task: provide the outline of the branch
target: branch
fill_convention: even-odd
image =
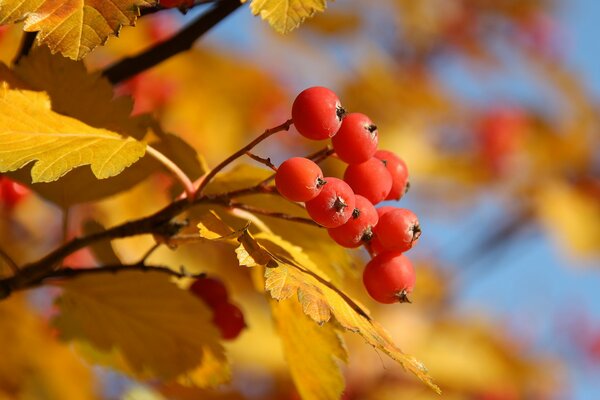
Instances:
[[[146,152],[166,167],[180,182],[183,186],[186,194],[189,199],[193,198],[195,192],[195,188],[194,184],[191,180],[180,167],[167,157],[159,151],[149,145],[146,145]]]
[[[13,61],[13,65],[18,64],[23,57],[28,55],[34,44],[38,32],[25,32],[22,37],[21,43]]]
[[[240,0],[222,0],[217,3],[209,10],[200,16],[192,23],[169,39],[154,46],[135,56],[124,59],[104,70],[103,74],[111,83],[115,84],[130,78],[156,65],[181,52],[191,49],[195,41],[205,33],[241,6]]]
[[[266,166],[274,171],[277,171],[277,167],[274,165],[269,157],[265,158],[259,156],[249,151],[245,153],[247,154],[246,155],[252,159]]]
[[[9,266],[13,273],[17,274],[19,272],[19,268],[15,261],[3,250],[0,247],[0,259],[3,259],[8,266]]]
[[[311,219],[306,218],[297,216],[290,215],[285,213],[277,212],[273,212],[268,210],[262,209],[249,205],[243,203],[233,202],[228,202],[226,205],[230,207],[247,211],[253,213],[286,220],[294,222],[302,223],[310,225],[317,227],[322,227]]]
[[[126,271],[157,272],[166,274],[178,278],[200,278],[206,275],[204,273],[196,274],[190,274],[182,268],[179,272],[164,266],[155,266],[138,263],[138,264],[109,265],[107,266],[87,268],[74,268],[66,267],[60,270],[52,272],[36,283],[39,284],[48,279],[71,279],[80,276],[102,274],[115,274]]]
[[[164,7],[159,4],[149,7],[145,7],[140,10],[140,17],[148,15],[153,14],[160,11],[174,9],[171,7]],[[201,5],[218,2],[220,0],[196,0],[192,6],[183,9],[179,9],[182,13],[186,13],[193,8]]]
[[[290,119],[276,127],[265,130],[264,133],[259,136],[247,145],[233,154],[222,162],[209,172],[196,191],[196,197],[201,196],[203,191],[215,175],[235,160],[248,152],[258,144],[277,132],[283,131],[287,131],[294,121]]]

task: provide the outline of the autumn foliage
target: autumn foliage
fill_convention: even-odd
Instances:
[[[498,254],[510,247],[529,226],[542,229],[570,254],[596,260],[600,253],[600,196],[597,106],[561,55],[551,3],[530,0],[516,2],[387,0],[379,2],[307,0],[189,1],[127,0],[99,1],[0,0],[0,381],[0,400],[9,399],[376,399],[478,399],[553,399],[565,389],[564,362],[555,355],[527,351],[526,339],[515,337],[501,322],[458,312],[461,274],[435,248],[435,230],[422,223],[443,214],[461,224],[460,210],[471,209],[479,197],[493,193],[504,213],[502,219],[474,233],[465,228],[449,247],[472,241],[478,254]],[[453,59],[484,75],[511,69],[493,44],[503,44],[556,97],[542,108],[507,100],[473,105],[444,83],[438,65]],[[583,347],[598,357],[598,340],[592,328],[578,336]],[[197,40],[216,26],[230,27],[227,35]],[[305,88],[316,86],[319,104]],[[243,21],[231,28],[229,17]]]

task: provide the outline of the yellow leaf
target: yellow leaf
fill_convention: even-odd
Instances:
[[[92,373],[69,348],[56,340],[52,331],[28,306],[25,296],[15,294],[0,303],[0,342],[3,343],[0,365],[0,399],[30,399],[73,400],[95,399],[94,391],[95,387]]]
[[[146,117],[130,117],[133,106],[133,102],[131,98],[123,96],[115,98],[113,88],[109,81],[98,72],[89,73],[82,61],[77,62],[64,57],[59,54],[53,54],[45,47],[33,49],[30,54],[20,60],[18,64],[14,66],[14,74],[21,80],[27,84],[29,89],[46,92],[51,99],[52,109],[58,113],[72,117],[94,127],[108,129],[141,140],[146,133],[148,122]]]
[[[156,1],[148,0],[114,0],[108,1],[86,0],[68,0],[60,2],[53,0],[0,0],[0,24],[6,24],[24,20],[24,30],[30,32],[39,32],[37,36],[38,43],[45,43],[54,52],[59,52],[72,59],[81,59],[97,46],[105,43],[111,35],[116,35],[123,25],[133,25],[139,14],[139,7],[152,5]]]
[[[238,230],[235,230],[225,223],[214,211],[211,210],[202,216],[197,226],[201,237],[209,240],[224,241],[233,241],[233,242],[247,230],[248,226]]]
[[[223,350],[218,342],[219,334],[211,322],[211,313],[203,303],[192,296],[188,291],[180,289],[169,281],[169,277],[164,274],[145,272],[130,271],[117,274],[97,274],[78,277],[63,284],[64,293],[57,301],[61,313],[54,321],[63,339],[84,341],[104,352],[117,350],[136,377],[148,378],[174,379],[185,375],[192,376],[195,369],[201,365],[203,356],[208,350],[218,361],[224,362]]]
[[[318,268],[299,248],[273,235],[266,233],[256,234],[256,244],[271,257],[270,267],[265,269],[265,289],[270,292],[273,298],[281,301],[290,298],[296,294],[304,312],[316,322],[321,324],[327,322],[331,316],[345,329],[360,335],[373,347],[382,351],[415,375],[439,394],[440,390],[433,382],[424,365],[412,356],[405,354],[395,345],[387,332],[369,316],[368,312],[357,302],[331,283]]]
[[[346,361],[347,355],[342,339],[332,325],[328,324],[320,326],[316,324],[304,315],[297,302],[293,301],[273,302],[271,306],[277,329],[282,342],[286,360],[289,366],[291,374],[299,393],[304,400],[318,400],[339,399],[344,389],[344,380],[335,359]]]
[[[33,161],[37,161],[31,170],[33,182],[48,182],[56,180],[74,168],[83,165],[90,165],[93,173],[99,179],[107,178],[116,175],[144,155],[146,145],[131,138],[125,138],[118,134],[107,130],[94,128],[79,121],[53,112],[48,97],[43,93],[8,89],[5,84],[0,89],[0,172],[12,171],[20,168]]]
[[[267,21],[278,33],[287,33],[298,27],[305,19],[313,16],[317,11],[321,12],[325,10],[326,6],[326,0],[252,0],[250,8],[254,15],[259,15],[262,19]]]
[[[239,245],[235,251],[240,265],[250,267],[271,265],[272,257],[252,236],[249,232],[245,231],[238,239]]]

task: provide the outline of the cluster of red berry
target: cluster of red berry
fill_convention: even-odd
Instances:
[[[296,202],[305,202],[307,212],[314,221],[327,229],[331,238],[343,247],[354,248],[365,245],[373,257],[364,270],[363,281],[368,293],[376,300],[383,303],[405,302],[415,283],[415,273],[411,262],[403,254],[415,244],[421,233],[417,217],[410,210],[388,206],[377,209],[373,206],[384,200],[399,200],[408,189],[408,171],[405,162],[392,152],[378,149],[378,129],[366,115],[359,113],[345,113],[335,92],[323,87],[311,87],[298,95],[292,106],[292,120],[299,134],[313,140],[322,140],[331,138],[333,147],[338,158],[348,164],[342,180],[334,177],[324,177],[320,167],[310,159],[298,157],[291,158],[282,163],[276,172],[275,181],[279,193],[288,200]]]
[[[231,340],[236,338],[246,326],[243,314],[239,307],[229,301],[227,289],[221,281],[217,279],[208,277],[196,279],[189,289],[191,293],[203,301],[212,310],[213,314],[212,323],[219,329],[222,339]]]

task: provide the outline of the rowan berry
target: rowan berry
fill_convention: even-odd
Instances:
[[[228,292],[223,282],[214,278],[206,277],[195,280],[189,289],[195,296],[199,298],[211,307],[215,307],[217,304],[228,302]]]
[[[370,159],[375,153],[377,149],[378,139],[377,127],[372,122],[366,115],[359,113],[349,113],[344,118],[338,132],[332,139],[333,148],[340,159],[349,164],[356,164],[364,162]]]
[[[398,208],[387,212],[381,216],[377,225],[374,230],[378,242],[383,249],[404,252],[412,248],[421,235],[421,230],[417,216],[410,210],[402,208]]]
[[[317,196],[326,182],[323,179],[323,174],[319,166],[309,159],[300,157],[294,157],[283,162],[277,170],[275,177],[275,184],[277,189],[282,196],[291,201],[304,202],[311,200]]]
[[[331,177],[325,177],[327,183],[316,197],[305,204],[307,212],[314,221],[327,228],[334,228],[342,225],[348,221],[351,217],[355,206],[355,194],[347,183],[337,178]]]
[[[344,180],[348,183],[355,193],[364,196],[374,205],[384,200],[391,190],[392,184],[392,177],[382,161],[373,157],[367,161],[359,164],[352,164],[347,167],[344,174]]]
[[[363,273],[363,282],[366,289],[370,296],[375,300],[381,303],[388,304],[399,302],[410,302],[408,296],[414,289],[416,278],[413,266],[409,259],[400,252],[392,251],[386,251],[374,257],[366,266]]]
[[[223,339],[227,340],[231,340],[236,338],[246,326],[243,313],[236,305],[226,302],[220,303],[213,308],[213,317],[212,321],[219,330]]]
[[[341,125],[343,117],[345,113],[336,94],[329,89],[317,86],[306,89],[297,96],[292,106],[292,119],[295,127],[300,134],[312,140],[322,140],[327,139],[335,135],[338,131]]]
[[[390,191],[385,200],[399,200],[408,190],[409,185],[408,176],[408,169],[406,163],[393,152],[385,150],[379,150],[375,152],[374,157],[383,161],[392,178],[392,186]]]
[[[342,246],[348,248],[354,248],[359,247],[362,243],[369,242],[373,235],[372,229],[378,223],[378,214],[371,202],[362,196],[356,194],[355,208],[350,219],[344,224],[338,227],[328,229],[329,236],[336,242]]]

